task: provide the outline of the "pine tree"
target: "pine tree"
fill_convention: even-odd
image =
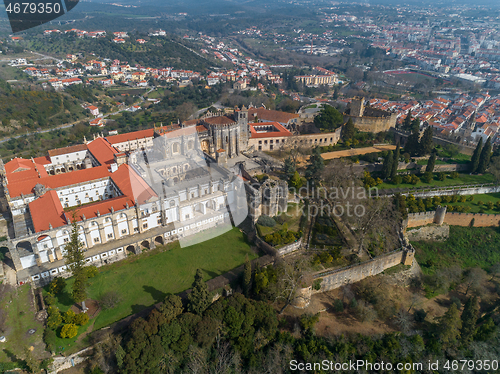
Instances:
[[[483,141],[481,137],[475,149],[471,158],[470,165],[470,171],[471,173],[475,173],[477,171],[479,163],[479,159],[482,152]]]
[[[433,130],[431,126],[428,126],[425,130],[422,136],[420,143],[420,153],[421,155],[425,155],[430,154],[433,149],[434,149],[433,136]]]
[[[436,152],[432,152],[432,153],[428,160],[427,166],[425,171],[428,172],[432,173],[434,170],[435,165],[436,161]]]
[[[393,154],[390,150],[384,160],[384,162],[382,168],[382,174],[384,179],[390,178],[392,171]]]
[[[477,170],[477,172],[481,174],[485,173],[489,165],[491,157],[492,147],[491,143],[491,139],[489,136],[481,152],[479,159]]]
[[[400,156],[400,145],[399,141],[398,141],[395,152],[394,151],[394,156],[392,164],[391,177],[390,175],[392,181],[396,176],[397,174],[399,160]]]
[[[313,150],[311,155],[308,161],[309,162],[306,168],[305,176],[313,185],[319,180],[321,172],[324,168],[324,161],[320,153],[319,147],[315,147]]]
[[[245,296],[249,296],[251,288],[252,276],[252,266],[250,261],[249,260],[248,256],[246,256],[245,261],[244,267],[243,282],[243,288]]]
[[[479,315],[479,302],[477,297],[473,296],[468,299],[465,304],[463,312],[461,318],[462,322],[461,335],[461,339],[464,344],[467,344],[471,342],[476,332],[477,328],[476,326]]]
[[[411,120],[412,116],[411,110],[409,110],[405,119],[403,123],[403,129],[406,130],[410,130],[411,128],[412,118]]]
[[[459,310],[457,308],[456,304],[453,303],[445,314],[440,319],[439,325],[440,339],[441,343],[445,346],[449,347],[455,345],[460,336],[461,322]]]
[[[420,122],[419,118],[414,118],[411,123],[411,128],[409,129],[413,132],[419,132],[420,130]]]
[[[75,279],[72,288],[72,297],[75,302],[84,302],[87,296],[86,292],[87,278],[86,269],[84,268],[85,260],[83,249],[83,243],[79,240],[78,228],[76,220],[76,215],[73,214],[72,229],[69,242],[65,245],[64,249],[66,253],[65,256],[65,263],[71,271]],[[83,304],[81,308],[85,310],[85,306]]]
[[[355,134],[355,126],[351,118],[349,118],[349,119],[345,125],[344,126],[342,130],[341,136],[343,141],[345,141],[353,138]]]
[[[210,304],[209,293],[208,288],[206,284],[203,280],[203,275],[201,269],[197,269],[194,282],[192,288],[192,292],[188,296],[188,311],[196,314],[201,315],[207,308]]]

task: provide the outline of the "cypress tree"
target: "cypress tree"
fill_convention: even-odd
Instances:
[[[439,328],[440,336],[440,340],[442,344],[446,347],[454,346],[457,342],[460,337],[461,322],[459,310],[457,308],[456,304],[453,303],[445,314],[440,319]]]
[[[470,165],[470,172],[473,173],[477,171],[479,163],[479,159],[482,152],[483,141],[481,137],[480,139],[473,154],[471,158]]]
[[[476,326],[479,315],[479,302],[477,297],[473,296],[468,299],[465,303],[463,312],[461,318],[462,322],[461,335],[461,339],[464,344],[467,344],[471,342],[477,330]]]
[[[412,129],[411,128],[412,118],[411,120],[412,116],[411,110],[409,110],[405,119],[403,123],[403,129],[408,130]]]
[[[482,150],[480,155],[478,165],[477,172],[481,174],[485,173],[489,165],[491,157],[492,147],[491,143],[491,139],[489,136]]]
[[[382,174],[384,179],[390,178],[392,171],[393,154],[392,151],[389,151],[389,152],[385,158],[384,161],[382,169]]]
[[[244,267],[243,282],[243,286],[244,293],[248,298],[251,289],[252,273],[252,267],[251,263],[248,258],[246,255]]]
[[[425,155],[430,154],[433,149],[434,149],[433,136],[433,130],[431,126],[428,126],[423,133],[419,148],[420,148],[420,153],[421,155]]]
[[[313,150],[311,155],[308,161],[308,166],[307,164],[305,175],[308,180],[314,185],[319,180],[321,172],[324,168],[324,161],[320,153],[319,147],[315,147]]]
[[[435,165],[436,161],[436,152],[432,152],[431,156],[429,157],[425,172],[431,172],[431,174],[434,170]]]
[[[78,303],[82,302],[82,308],[85,312],[85,306],[83,303],[85,300],[87,295],[86,291],[87,281],[87,275],[85,267],[84,269],[85,262],[85,258],[83,250],[83,243],[79,240],[78,227],[76,221],[76,215],[73,215],[72,228],[69,241],[64,248],[66,252],[65,256],[65,263],[71,271],[75,279],[72,288],[72,297],[74,301]]]
[[[391,176],[390,174],[391,179],[394,179],[397,174],[398,166],[400,155],[400,145],[399,141],[398,141],[395,152],[394,151],[394,156],[392,164]]]
[[[188,296],[188,311],[198,315],[201,315],[207,308],[210,304],[209,293],[208,288],[206,284],[203,280],[203,275],[201,269],[197,269],[194,282],[193,284],[192,291]]]
[[[343,141],[345,141],[353,138],[355,134],[355,126],[351,118],[349,118],[349,119],[345,125],[344,126],[342,130],[341,136]]]
[[[414,156],[418,154],[420,149],[419,136],[419,131],[416,127],[412,129],[412,133],[408,138],[407,142],[405,146],[405,151],[411,155]]]

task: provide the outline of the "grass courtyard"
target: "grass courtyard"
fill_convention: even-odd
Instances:
[[[88,297],[97,300],[108,291],[115,291],[119,294],[121,301],[115,308],[101,311],[90,324],[94,323],[93,330],[100,329],[141,310],[153,304],[163,300],[168,293],[176,294],[190,288],[194,280],[194,276],[198,268],[202,269],[205,281],[211,279],[239,266],[244,263],[246,256],[251,260],[258,257],[252,250],[244,234],[237,227],[213,239],[187,247],[181,248],[178,242],[173,243],[142,254],[137,256],[133,255],[119,262],[99,268],[98,274],[89,280]],[[67,281],[66,289],[56,296],[57,301],[56,305],[64,312],[74,304],[70,296],[73,279]],[[72,339],[61,339],[58,343],[64,344],[73,343]],[[79,334],[86,330],[89,325],[80,328]]]

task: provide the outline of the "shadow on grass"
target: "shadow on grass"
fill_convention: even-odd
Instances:
[[[222,274],[217,272],[216,272],[205,269],[202,269],[203,272],[207,274],[210,278],[211,279],[216,277]]]
[[[164,300],[167,294],[153,287],[144,285],[143,287],[144,291],[148,293],[152,296],[156,303]]]
[[[138,313],[148,307],[144,305],[135,304],[131,306],[132,314]]]

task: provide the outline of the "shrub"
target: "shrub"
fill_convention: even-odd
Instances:
[[[451,200],[452,203],[456,203],[457,202],[459,198],[458,195],[452,195]]]
[[[472,195],[471,194],[468,198],[468,201],[472,202],[474,200],[474,196]]]
[[[461,203],[465,203],[467,201],[467,197],[463,195],[459,197],[459,199]]]
[[[75,314],[70,308],[69,310],[65,312],[63,316],[63,321],[64,319],[65,324],[72,324],[74,321],[76,315]]]
[[[416,175],[412,175],[411,178],[411,184],[415,185],[419,183],[420,182],[420,178]]]
[[[98,272],[98,270],[96,266],[92,265],[86,267],[86,273],[88,278],[92,278],[96,276]]]
[[[426,183],[431,183],[433,179],[433,174],[430,172],[425,172],[422,177],[422,180]]]
[[[121,302],[121,298],[119,294],[115,291],[108,291],[101,296],[99,302],[100,306],[104,309],[111,309]]]
[[[275,220],[272,218],[266,215],[261,215],[258,220],[257,223],[262,226],[270,227],[274,227],[276,224]]]
[[[308,330],[313,328],[315,324],[319,321],[319,313],[318,313],[314,315],[307,315],[305,314],[300,317],[299,321],[301,326],[304,330]]]
[[[485,213],[485,209],[483,208],[482,207],[479,211],[480,214],[484,214]]]
[[[494,203],[491,201],[489,201],[486,203],[488,210],[492,210],[494,206]]]
[[[485,203],[484,202],[480,200],[480,201],[477,202],[478,205],[481,206]]]
[[[312,288],[315,290],[319,290],[321,289],[321,285],[322,279],[318,279],[314,280]]]
[[[55,295],[62,291],[65,287],[66,285],[66,281],[64,278],[60,277],[56,277],[50,282],[49,287],[49,292]]]
[[[60,312],[58,308],[52,305],[48,307],[47,312],[48,312],[47,325],[50,329],[56,329],[62,322],[62,317]]]
[[[454,296],[450,298],[450,301],[453,305],[454,303],[459,311],[462,307],[462,304],[460,300],[460,299],[455,296]]]
[[[447,195],[443,197],[443,201],[446,203],[450,203],[452,198],[450,195]]]
[[[446,174],[444,172],[441,172],[437,173],[437,179],[440,181],[444,181],[446,177]]]
[[[403,178],[403,182],[406,184],[410,184],[412,180],[412,179],[411,175],[405,175]]]
[[[55,352],[57,341],[57,336],[55,332],[51,329],[45,329],[43,335],[43,341],[45,342],[46,346],[46,350],[50,351],[51,352]]]
[[[403,179],[401,176],[397,175],[393,178],[392,183],[396,185],[397,185],[402,183]]]
[[[89,317],[87,313],[80,313],[75,316],[74,321],[75,324],[82,326],[88,323],[89,321]]]
[[[47,306],[54,305],[56,301],[55,296],[50,292],[49,292],[45,295],[44,299],[45,303]]]
[[[409,163],[410,159],[410,155],[409,153],[405,153],[404,152],[403,157],[405,161],[405,163]]]
[[[70,323],[63,325],[63,326],[60,334],[62,338],[71,338],[75,337],[78,333],[78,328],[75,324],[71,323]]]
[[[459,173],[455,171],[451,173],[450,174],[450,178],[455,179],[457,179],[459,177]]]
[[[427,317],[427,313],[425,310],[421,309],[415,311],[414,316],[415,321],[420,323],[425,321],[426,315]]]
[[[343,303],[340,299],[336,299],[333,304],[334,311],[338,313],[342,313],[344,311],[344,307]]]

